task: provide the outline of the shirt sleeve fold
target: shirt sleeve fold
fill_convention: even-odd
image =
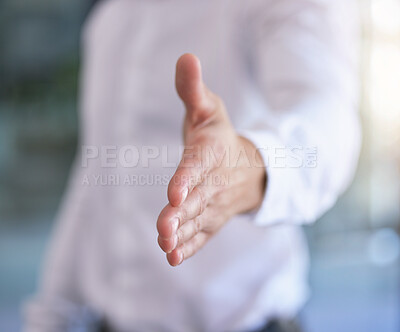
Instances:
[[[274,2],[260,2],[249,15],[248,22],[251,49],[248,53],[251,72],[264,105],[254,120],[247,122],[245,127],[237,128],[240,135],[247,138],[258,148],[266,166],[267,182],[263,203],[254,214],[253,222],[258,225],[269,225],[283,222],[295,224],[311,223],[333,206],[339,196],[350,184],[357,164],[361,139],[358,115],[358,27],[356,11],[353,1],[296,1],[282,0]]]

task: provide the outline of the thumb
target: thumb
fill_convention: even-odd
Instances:
[[[201,65],[199,60],[194,54],[184,54],[179,59],[176,66],[176,88],[179,96],[184,103],[186,108],[187,117],[193,126],[196,126],[208,122],[209,119],[213,118],[217,110],[217,97],[212,93],[208,89],[203,82],[202,77]]]

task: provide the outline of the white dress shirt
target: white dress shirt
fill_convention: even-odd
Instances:
[[[78,155],[49,250],[41,285],[37,295],[26,307],[26,331],[68,331],[88,324],[88,311],[103,316],[116,331],[246,331],[258,328],[272,318],[294,318],[308,297],[307,282],[308,256],[300,225],[314,221],[332,206],[351,181],[358,158],[360,135],[357,113],[357,25],[354,4],[348,0],[110,0],[100,2],[91,13],[83,32],[83,52],[80,111],[81,131]],[[156,219],[167,202],[167,183],[179,160],[184,110],[174,88],[175,62],[185,52],[195,53],[202,63],[205,84],[224,100],[232,122],[239,133],[249,139],[259,148],[267,167],[268,181],[264,200],[260,210],[233,218],[196,255],[175,268],[170,267],[157,243]],[[124,147],[138,148],[140,161],[135,167],[128,167],[117,158]]]

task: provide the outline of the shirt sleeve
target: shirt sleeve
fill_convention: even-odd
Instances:
[[[281,0],[277,1],[261,1],[248,13],[249,49],[248,55],[252,75],[265,105],[264,113],[244,128],[240,128],[239,133],[251,141],[259,150],[266,166],[267,176],[266,192],[261,207],[255,212],[253,221],[258,225],[268,225],[282,222],[296,224],[313,222],[332,206],[351,181],[357,164],[361,139],[358,117],[358,27],[355,2],[347,0],[324,1],[320,0]]]

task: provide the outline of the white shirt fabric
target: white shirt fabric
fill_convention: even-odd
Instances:
[[[312,222],[331,207],[350,182],[358,159],[360,135],[357,113],[357,18],[354,3],[348,0],[163,0],[107,0],[99,3],[92,12],[84,29],[81,92],[81,145],[99,148],[99,157],[83,162],[80,148],[48,254],[41,285],[36,297],[28,303],[25,313],[27,331],[68,331],[88,324],[89,311],[105,318],[116,331],[248,331],[258,328],[272,318],[294,318],[308,297],[307,281],[308,256],[300,225]],[[183,106],[176,93],[174,85],[175,64],[179,56],[187,52],[195,53],[201,61],[206,85],[223,99],[235,128],[259,148],[267,167],[268,181],[264,201],[259,211],[233,218],[201,251],[178,267],[170,267],[157,243],[156,219],[166,202],[167,179],[174,173],[175,166],[166,165],[165,158],[142,147],[168,148],[168,163],[178,163],[182,138]],[[118,162],[104,165],[114,156],[105,157],[100,148],[109,147],[118,152],[125,146],[135,146],[141,151],[140,158],[149,161],[130,168]],[[292,146],[296,149],[297,159],[280,157]]]

